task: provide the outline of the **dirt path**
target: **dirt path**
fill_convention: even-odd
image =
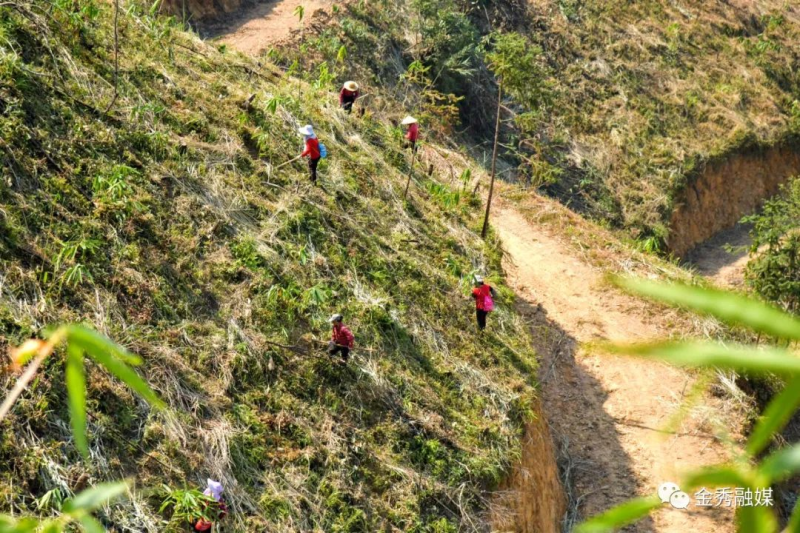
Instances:
[[[301,24],[295,11],[301,5],[304,9],[304,22],[310,20],[315,12],[335,4],[334,0],[276,0],[271,2],[261,3],[244,11],[233,20],[212,28],[211,34],[219,37],[219,41],[247,54],[256,55],[273,44],[286,38],[293,32],[301,28]]]
[[[743,284],[745,268],[749,259],[748,251],[738,250],[732,252],[726,251],[726,244],[736,248],[749,246],[751,242],[749,235],[750,227],[742,224],[737,224],[736,226],[721,232],[692,251],[687,258],[687,263],[696,268],[698,273],[711,279],[720,287],[739,287]]]
[[[506,249],[505,267],[512,285],[520,298],[519,307],[533,328],[542,360],[540,374],[545,411],[557,442],[566,448],[573,503],[583,517],[595,514],[638,494],[653,495],[661,482],[680,480],[680,474],[688,469],[718,461],[724,456],[722,447],[712,438],[687,422],[676,434],[661,431],[667,420],[691,386],[692,379],[683,371],[658,363],[598,354],[581,347],[581,343],[602,339],[628,341],[665,334],[649,305],[619,292],[604,283],[602,272],[583,261],[572,248],[543,228],[532,224],[518,211],[506,205],[500,205],[493,221]],[[625,530],[647,532],[724,532],[733,530],[731,510],[709,510],[692,506],[687,510],[678,510],[667,506],[653,516]]]

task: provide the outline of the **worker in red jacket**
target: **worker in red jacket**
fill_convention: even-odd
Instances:
[[[475,300],[476,308],[476,317],[479,330],[483,331],[486,327],[486,321],[488,314],[494,310],[494,300],[496,297],[496,292],[490,285],[485,282],[482,276],[476,275],[474,278],[474,287],[472,290],[472,296]]]
[[[207,479],[207,488],[203,493],[209,500],[202,503],[204,509],[204,513],[210,520],[204,518],[200,518],[194,521],[193,530],[197,532],[209,532],[214,530],[215,522],[221,521],[228,513],[228,508],[222,496],[223,488],[222,484],[212,479]]]
[[[359,98],[359,85],[354,81],[346,81],[344,84],[340,92],[339,98],[340,106],[343,109],[349,114],[351,113],[354,102]]]
[[[308,166],[312,183],[316,184],[317,180],[317,169],[319,161],[321,157],[319,142],[315,134],[311,125],[306,125],[298,130],[300,134],[304,136],[304,149],[300,157],[308,157]]]
[[[412,152],[416,152],[416,145],[419,135],[419,128],[417,119],[411,116],[406,116],[401,124],[408,127],[405,137],[406,141],[406,146],[411,148]]]
[[[354,337],[351,331],[343,323],[343,316],[340,314],[335,314],[329,320],[332,325],[332,338],[328,347],[328,353],[331,357],[339,353],[342,358],[342,363],[346,363],[349,357],[350,352],[354,346]]]

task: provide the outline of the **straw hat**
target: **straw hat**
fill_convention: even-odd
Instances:
[[[298,132],[303,135],[313,135],[314,133],[313,129],[311,125],[306,125],[306,126],[299,128]]]
[[[344,88],[350,91],[357,91],[359,87],[358,84],[354,81],[346,81],[344,84]]]
[[[402,121],[402,125],[411,125],[409,124],[417,123],[417,119],[416,119],[410,115],[405,117]]]

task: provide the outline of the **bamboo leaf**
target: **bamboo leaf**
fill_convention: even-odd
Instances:
[[[24,518],[18,521],[9,516],[0,516],[0,533],[33,533],[40,527],[40,523],[36,520],[31,518]]]
[[[800,531],[800,499],[795,504],[794,508],[786,528],[784,531],[787,532],[793,532]]]
[[[117,482],[115,483],[106,483],[87,489],[65,503],[63,509],[67,513],[73,515],[80,514],[81,511],[91,511],[96,509],[110,501],[119,497],[125,493],[128,489],[127,483],[123,482]]]
[[[800,359],[790,352],[779,349],[760,349],[737,345],[727,346],[715,343],[693,342],[661,342],[654,343],[627,345],[613,345],[608,347],[609,351],[659,359],[680,366],[709,366],[733,369],[761,374],[770,373],[785,375],[800,375]]]
[[[636,521],[642,518],[661,505],[661,501],[655,497],[633,499],[609,510],[579,525],[576,529],[576,533],[600,533],[613,531],[625,525]]]
[[[77,324],[74,324],[67,327],[67,337],[69,342],[78,342],[89,355],[93,355],[98,352],[108,353],[130,365],[139,366],[142,362],[141,358],[129,352],[129,351],[91,329]]]
[[[782,449],[768,456],[761,464],[759,468],[759,473],[767,478],[772,482],[779,482],[791,476],[800,470],[800,444]]]
[[[80,516],[79,521],[83,529],[87,533],[105,533],[105,529],[99,521],[90,515],[85,515],[81,517]]]
[[[769,507],[757,506],[744,506],[737,509],[736,519],[738,527],[737,531],[749,533],[774,533],[777,529],[777,524],[774,515]]]
[[[154,407],[160,408],[164,407],[164,403],[150,387],[133,369],[104,350],[99,349],[94,351],[87,351],[90,357],[101,365],[112,374],[144,398],[148,403]]]
[[[728,486],[745,487],[749,485],[748,477],[734,467],[730,466],[712,466],[689,474],[683,484],[692,488],[706,486],[724,487]]]
[[[774,434],[781,430],[800,406],[800,375],[787,383],[781,393],[774,397],[763,412],[751,434],[747,446],[748,454],[756,455],[769,445]]]
[[[53,520],[52,520],[39,524],[35,526],[30,526],[30,529],[18,529],[17,531],[20,533],[63,533],[64,529],[62,525],[59,521]]]
[[[775,307],[756,300],[741,296],[734,293],[679,284],[668,284],[630,278],[615,278],[613,282],[627,291],[672,305],[685,307],[697,312],[710,315],[729,324],[746,326],[756,331],[784,339],[800,340],[800,321]]]
[[[89,459],[89,452],[87,436],[86,389],[86,381],[83,355],[83,350],[78,344],[70,343],[67,347],[66,369],[65,374],[71,424],[76,447],[85,459]]]

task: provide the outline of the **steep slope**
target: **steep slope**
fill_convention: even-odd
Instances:
[[[487,531],[491,492],[519,455],[522,430],[530,418],[537,363],[525,325],[512,308],[513,294],[504,285],[497,242],[482,243],[473,232],[477,199],[439,176],[416,173],[408,201],[401,199],[409,169],[391,107],[356,121],[337,112],[331,77],[305,83],[261,62],[210,46],[149,12],[152,2],[122,2],[115,31],[113,3],[84,0],[52,3],[43,0],[0,5],[0,139],[3,151],[0,188],[0,326],[4,347],[38,334],[45,324],[85,321],[146,359],[142,372],[171,408],[154,413],[96,367],[89,372],[91,462],[82,462],[69,438],[61,355],[51,360],[2,425],[0,450],[0,513],[57,513],[56,501],[89,483],[132,476],[136,486],[128,501],[106,508],[101,519],[110,530],[155,532],[183,527],[159,511],[159,486],[199,486],[208,476],[224,481],[232,511],[226,531]],[[298,126],[312,121],[332,156],[321,164],[321,187],[310,186],[301,163],[277,168],[299,152]],[[488,334],[476,334],[468,288],[473,272],[486,272],[503,296]],[[328,361],[322,354],[332,312],[342,312],[357,336],[357,350],[347,368]],[[0,384],[7,391],[16,377],[4,368]]]
[[[316,72],[322,62],[334,63],[342,45],[347,51],[349,73],[365,81],[395,88],[397,97],[424,117],[434,117],[454,101],[440,98],[429,89],[463,98],[458,105],[461,120],[477,138],[490,139],[493,132],[496,85],[479,47],[481,38],[493,30],[518,31],[538,48],[538,64],[546,78],[540,96],[522,104],[506,97],[507,127],[526,110],[525,131],[504,130],[503,137],[509,155],[519,163],[516,178],[539,186],[575,210],[628,230],[630,234],[664,250],[669,243],[680,256],[701,241],[694,239],[686,246],[680,236],[695,227],[714,232],[730,226],[764,199],[742,197],[741,191],[759,188],[759,196],[774,193],[773,183],[799,171],[796,154],[800,149],[800,77],[800,9],[795,3],[773,0],[746,2],[665,1],[622,2],[554,0],[483,2],[450,0],[398,1],[353,4],[305,37],[302,57],[296,58],[296,42],[286,46],[287,65],[297,58],[308,73]],[[721,165],[727,186],[713,189],[723,208],[709,200],[706,216],[672,221],[673,210],[687,204],[693,187],[705,189]],[[774,146],[783,146],[783,161],[770,161],[758,170],[745,164],[754,150],[767,153]],[[415,88],[407,80],[419,77],[420,67],[427,69],[427,84]],[[761,172],[778,170],[767,186],[761,186]],[[710,225],[706,218],[719,215]]]

